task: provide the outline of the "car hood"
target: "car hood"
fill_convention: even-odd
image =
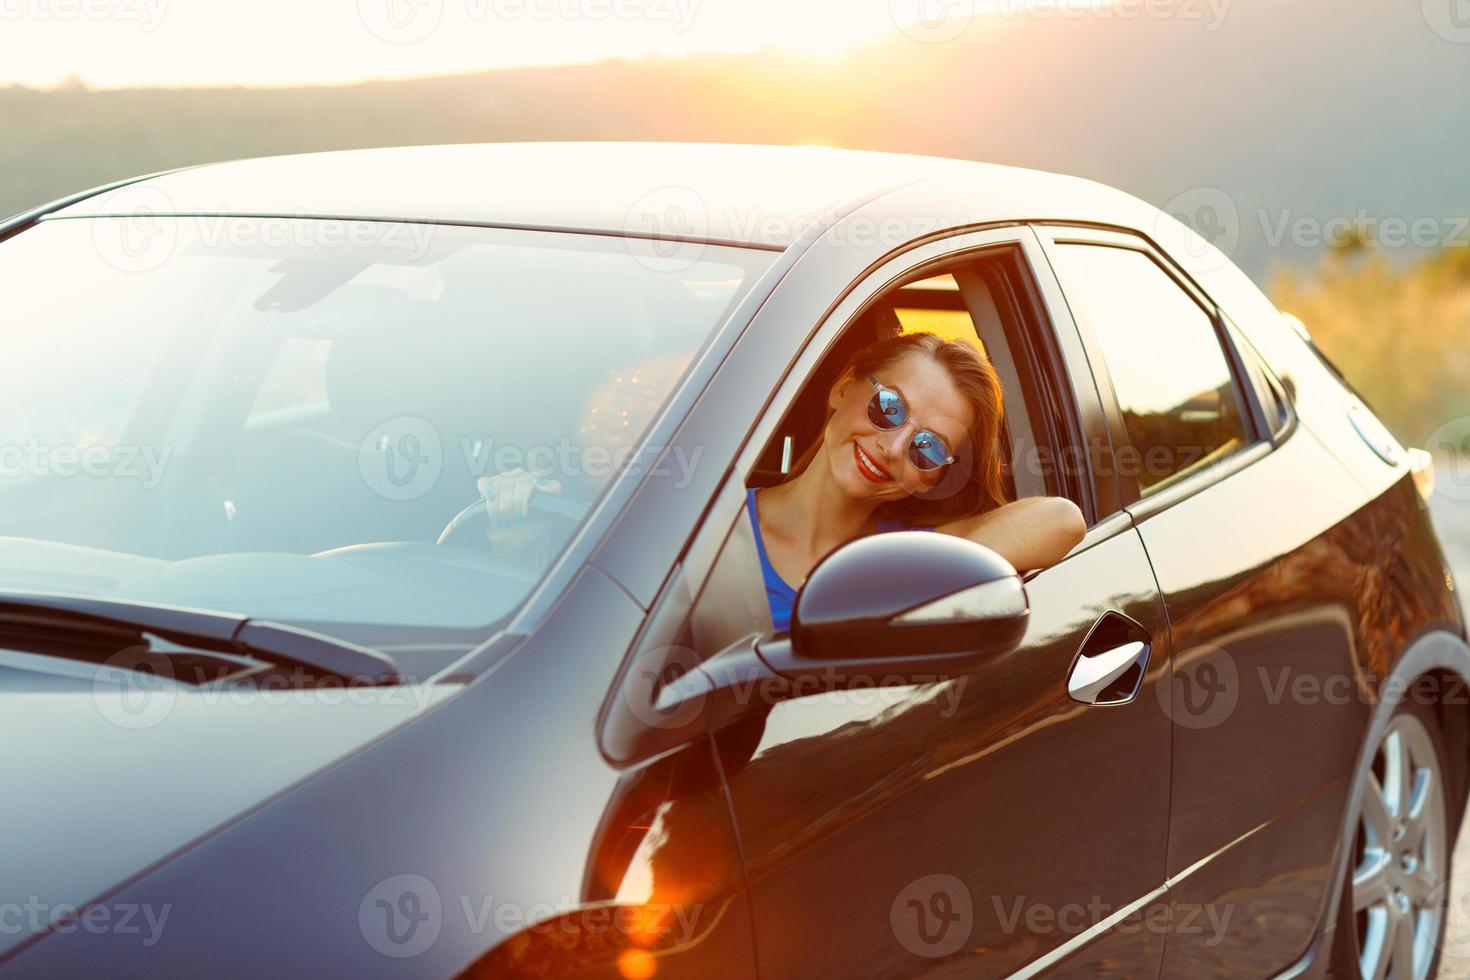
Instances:
[[[408,685],[384,688],[240,690],[196,687],[169,682],[119,684],[93,666],[0,650],[0,737],[7,755],[0,806],[0,957],[69,913],[144,872],[314,772],[440,703],[459,688],[453,685]]]

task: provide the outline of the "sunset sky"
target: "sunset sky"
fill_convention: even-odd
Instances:
[[[0,0],[0,84],[52,85],[76,73],[93,86],[325,83],[660,55],[675,57],[698,51],[749,51],[769,44],[819,55],[895,30],[907,32],[917,44],[938,43],[982,26],[986,17],[1058,16],[1057,7],[1109,7],[1108,0],[506,0],[73,0]]]

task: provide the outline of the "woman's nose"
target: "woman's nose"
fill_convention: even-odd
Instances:
[[[879,461],[887,467],[903,457],[903,449],[910,437],[910,426],[907,422],[895,429],[880,432],[877,442],[877,447],[882,457]]]

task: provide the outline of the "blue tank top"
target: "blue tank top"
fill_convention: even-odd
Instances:
[[[750,488],[747,492],[747,510],[752,527],[774,628],[779,631],[789,630],[792,612],[798,591],[782,579],[772,565],[766,553],[758,517],[756,494],[760,488]],[[933,531],[930,527],[908,528],[896,521],[880,518],[877,525],[878,533],[906,530]]]

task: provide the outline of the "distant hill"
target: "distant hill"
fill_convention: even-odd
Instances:
[[[1311,233],[1273,245],[1272,238],[1298,218],[1431,218],[1449,234],[1470,205],[1470,45],[1452,43],[1431,31],[1417,2],[1397,4],[1319,0],[1266,0],[1228,5],[1223,24],[1211,32],[1203,0],[1178,0],[1201,19],[981,18],[954,41],[925,45],[900,33],[829,59],[773,52],[490,72],[419,80],[289,89],[142,89],[115,91],[0,89],[0,214],[12,213],[76,189],[150,170],[262,154],[410,143],[579,138],[687,139],[744,142],[809,142],[965,157],[1074,173],[1114,184],[1161,205],[1195,188],[1222,188],[1239,214],[1238,260],[1261,281],[1273,263],[1300,263],[1321,251]]]

